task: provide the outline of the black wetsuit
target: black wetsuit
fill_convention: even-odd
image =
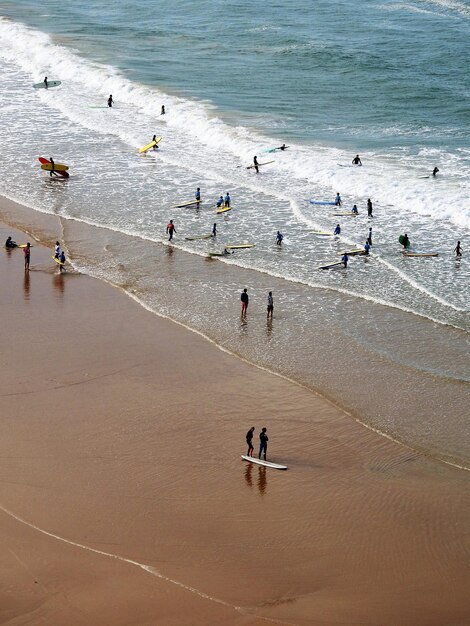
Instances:
[[[247,455],[252,457],[252,453],[254,449],[252,442],[253,440],[253,432],[251,429],[247,432],[246,436],[246,440],[248,447]]]
[[[260,440],[260,445],[259,454],[258,458],[261,459],[261,455],[263,454],[264,458],[265,461],[266,459],[267,449],[268,437],[267,433],[262,431],[259,436]]]

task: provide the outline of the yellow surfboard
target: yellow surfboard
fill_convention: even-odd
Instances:
[[[63,164],[57,163],[54,164],[54,168],[53,169],[52,163],[42,163],[41,165],[41,169],[48,171],[52,171],[52,170],[60,172],[61,171],[63,172],[68,170],[69,166]]]
[[[52,257],[51,257],[58,265],[63,266],[66,264],[62,262],[59,259],[54,256]]]
[[[161,141],[162,137],[157,137],[156,139],[145,146],[139,149],[139,153],[143,153],[146,152],[156,146]]]
[[[231,207],[221,207],[215,212],[218,214],[222,214],[231,210]]]
[[[242,249],[255,247],[256,244],[250,243],[248,244],[241,244],[227,245],[226,244],[225,249]]]

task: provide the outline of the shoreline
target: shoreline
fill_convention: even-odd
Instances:
[[[465,549],[468,509],[462,497],[468,487],[468,475],[391,442],[360,425],[313,392],[232,357],[198,335],[147,311],[111,285],[84,275],[55,275],[48,249],[34,245],[31,276],[25,278],[20,251],[5,252],[1,266],[7,298],[2,298],[6,358],[0,379],[4,410],[0,443],[3,481],[0,505],[30,527],[2,515],[0,541],[13,552],[0,575],[9,587],[9,604],[0,613],[4,620],[28,614],[32,624],[43,618],[52,623],[145,623],[180,624],[190,610],[195,624],[265,624],[269,621],[320,626],[335,623],[442,625],[468,619]],[[252,425],[267,425],[271,438],[269,459],[286,462],[290,469],[282,476],[240,462],[239,454],[244,452],[244,433]],[[129,562],[156,569],[163,579],[131,567]],[[396,605],[397,593],[403,594],[404,602]]]

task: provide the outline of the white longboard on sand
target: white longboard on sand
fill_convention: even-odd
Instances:
[[[241,458],[246,461],[256,464],[274,469],[283,470],[287,470],[288,468],[287,466],[274,463],[262,460],[255,457],[253,457],[245,455],[241,455]]]

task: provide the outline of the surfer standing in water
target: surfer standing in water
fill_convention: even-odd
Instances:
[[[114,101],[112,95],[111,93],[107,101],[107,106],[110,108],[112,108]]]
[[[337,192],[335,200],[335,205],[337,206],[341,206],[342,203],[341,198],[339,192]]]
[[[48,79],[47,75],[44,79],[44,82],[43,80],[45,87],[45,89],[48,89]]]
[[[50,177],[52,177],[54,173],[55,176],[55,163],[52,157],[49,158],[52,167],[50,173]]]
[[[408,247],[409,247],[410,243],[407,233],[405,233],[402,240],[402,244],[405,251]]]
[[[165,115],[166,111],[165,110],[165,105],[162,105],[161,110],[161,115]]]
[[[267,305],[267,318],[268,320],[273,318],[273,305],[274,307],[272,292],[271,290],[268,294]]]
[[[261,432],[259,436],[260,442],[260,446],[258,458],[261,459],[261,455],[263,454],[264,459],[266,462],[267,446],[268,440],[269,440],[266,427],[263,427]]]
[[[280,231],[277,231],[276,244],[279,246],[281,246],[284,237]]]
[[[460,240],[459,242],[458,240],[456,248],[454,250],[455,253],[457,258],[461,258],[462,256],[462,249],[460,244]]]
[[[372,227],[370,227],[367,239],[367,244],[368,242],[369,246],[372,246]]]
[[[244,288],[240,298],[241,302],[241,319],[245,319],[246,317],[247,309],[249,302],[249,297],[247,292],[247,288]]]
[[[345,268],[347,268],[347,266],[349,258],[348,254],[345,252],[343,255],[341,260]]]
[[[216,237],[217,235],[217,223],[214,223],[213,226],[212,233],[212,237]]]
[[[166,233],[169,234],[169,241],[172,241],[173,237],[173,233],[176,233],[176,230],[172,220],[170,218],[170,220],[166,228]]]
[[[254,168],[257,174],[258,172],[259,174],[259,170],[257,156],[254,156],[253,160]]]
[[[368,217],[373,217],[372,211],[373,211],[372,203],[370,197],[367,201],[367,207]]]
[[[360,158],[358,154],[353,158],[352,163],[352,164],[362,166],[362,163]]]
[[[248,456],[252,457],[253,455],[254,448],[252,443],[255,429],[255,427],[251,427],[249,431],[246,434],[246,440],[248,447],[247,456]]]
[[[14,241],[13,241],[11,236],[8,236],[8,237],[5,243],[5,247],[8,248],[13,248],[17,247],[17,243]]]
[[[159,148],[157,144],[158,143],[155,143],[154,147],[153,145],[153,150],[155,151]],[[152,142],[156,142],[156,140],[157,140],[157,136],[155,134],[152,139]]]
[[[229,192],[227,192],[225,197],[224,200],[224,207],[229,209],[231,200]]]
[[[432,174],[433,177],[435,177],[439,171],[440,170],[436,167],[434,167]]]
[[[31,246],[29,241],[24,249],[24,267],[25,271],[29,271],[30,267],[30,262]]]

